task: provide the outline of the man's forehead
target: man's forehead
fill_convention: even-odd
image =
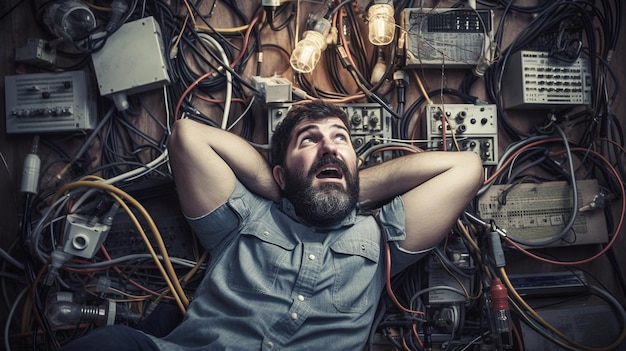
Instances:
[[[304,119],[296,124],[292,132],[292,136],[299,134],[303,130],[314,128],[318,126],[329,125],[332,127],[336,127],[341,129],[348,130],[341,118],[334,116],[330,116],[320,119],[313,120],[311,119]]]

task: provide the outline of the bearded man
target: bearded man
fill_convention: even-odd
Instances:
[[[179,120],[174,126],[168,148],[176,185],[182,208],[199,240],[211,255],[205,275],[181,323],[163,338],[122,327],[109,327],[107,332],[94,331],[90,343],[73,342],[65,350],[117,350],[361,350],[366,343],[387,275],[394,275],[418,261],[446,235],[481,185],[483,176],[481,159],[472,152],[424,152],[401,157],[358,171],[358,156],[351,143],[348,117],[340,107],[320,101],[292,105],[272,137],[271,165],[245,140],[231,133],[191,120]],[[359,203],[381,204],[377,216],[361,213]],[[389,274],[385,266],[387,254],[392,262]]]

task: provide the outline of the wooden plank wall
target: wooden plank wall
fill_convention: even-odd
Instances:
[[[0,192],[1,196],[0,227],[0,246],[7,251],[14,242],[18,234],[21,215],[22,196],[19,192],[23,159],[30,149],[33,135],[6,135],[4,118],[0,124],[0,148],[3,164],[0,171]],[[0,76],[11,75],[22,72],[34,72],[33,68],[16,64],[14,60],[16,48],[24,46],[27,38],[43,38],[50,39],[50,35],[34,20],[33,1],[10,0],[0,2],[0,15],[10,11],[13,5],[17,6],[11,13],[0,20]],[[444,75],[439,69],[418,69],[417,73],[423,78],[427,91],[443,86],[456,87],[466,72],[459,70],[446,70]],[[291,80],[293,78],[285,54],[277,50],[265,50],[264,62],[261,66],[260,76],[281,75]],[[622,303],[626,302],[626,298],[620,293],[607,259],[601,258],[582,266],[594,275],[609,288]],[[626,26],[621,25],[620,42],[611,62],[611,66],[621,86],[626,85],[626,69],[623,64],[626,53]],[[205,1],[207,7],[214,3],[214,8],[205,8],[208,14],[212,10],[212,16],[208,19],[214,26],[225,27],[240,25],[219,1]],[[505,47],[523,29],[531,18],[520,15],[513,15],[505,25],[506,32]],[[264,43],[271,43],[288,48],[292,47],[293,39],[288,30],[273,32],[266,29],[263,33]],[[529,262],[532,262],[532,270],[551,270],[556,268],[547,267],[523,257],[511,256],[509,265],[513,273],[528,271]],[[521,126],[528,126],[544,119],[543,112],[523,111],[514,120]],[[619,97],[611,108],[622,124],[626,124],[625,113],[626,103]],[[58,141],[72,150],[84,140],[83,136],[58,136]],[[329,87],[328,72],[315,72],[312,76],[313,83],[321,87]],[[589,253],[598,250],[597,246],[572,248],[570,257],[586,257]],[[408,90],[408,104],[418,98],[421,94],[412,76]],[[158,129],[151,125],[150,120],[144,117],[137,121],[137,125],[149,133],[159,133]],[[145,95],[157,112],[162,103],[159,92]],[[258,1],[251,2],[241,1],[241,9],[251,17],[253,8]],[[98,143],[92,146],[91,153],[93,165],[99,164],[98,151]],[[5,90],[4,81],[0,81],[0,99],[3,115]],[[617,253],[626,251],[626,246],[623,236],[615,249]],[[486,98],[485,90],[477,83],[474,92],[479,97]],[[307,9],[310,4],[305,2],[302,6],[300,22],[306,17]],[[256,141],[262,142],[264,132],[260,129],[254,133]],[[502,136],[499,147],[502,151],[507,144],[506,137]],[[341,77],[345,82],[353,81],[344,70]],[[444,0],[439,6],[451,6],[453,2]],[[626,269],[626,259],[620,255],[622,268]],[[247,72],[248,77],[256,73],[250,68]],[[148,160],[153,155],[148,153],[144,156]],[[535,3],[527,0],[516,3]],[[221,115],[218,108],[214,115]],[[622,228],[622,236],[626,234]]]

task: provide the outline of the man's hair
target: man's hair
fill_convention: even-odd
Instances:
[[[325,118],[332,117],[340,118],[347,129],[350,130],[348,117],[345,111],[339,107],[333,104],[319,100],[314,100],[306,103],[295,104],[289,109],[284,119],[278,125],[271,139],[271,159],[272,165],[284,165],[287,148],[290,142],[291,133],[297,124],[304,120],[317,121]]]

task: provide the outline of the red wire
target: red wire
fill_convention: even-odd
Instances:
[[[161,296],[164,298],[169,299],[173,299],[173,297],[169,296],[162,296],[163,294],[154,291],[138,283],[132,279],[129,278],[126,274],[122,273],[121,269],[117,266],[115,265],[114,264],[113,269],[124,278],[128,279],[129,283],[130,283],[136,287],[150,294],[158,297]],[[111,260],[111,258],[104,246],[103,244],[100,249],[107,260]]]
[[[391,286],[391,264],[390,249],[388,241],[385,239],[383,239],[383,242],[385,250],[385,258],[384,256],[385,261],[386,277],[386,288],[388,293],[394,304],[404,312],[412,314],[417,314],[422,316],[426,316],[424,312],[412,310],[405,307],[400,303],[395,295]]]
[[[175,107],[174,116],[173,115],[174,121],[178,119],[180,109],[183,102],[186,96],[195,88],[198,83],[207,77],[213,74],[214,72],[213,70],[202,75],[186,88],[179,99]],[[245,33],[241,51],[237,57],[230,64],[231,69],[236,66],[243,57],[246,50],[251,30],[259,19],[260,14],[252,19]]]

